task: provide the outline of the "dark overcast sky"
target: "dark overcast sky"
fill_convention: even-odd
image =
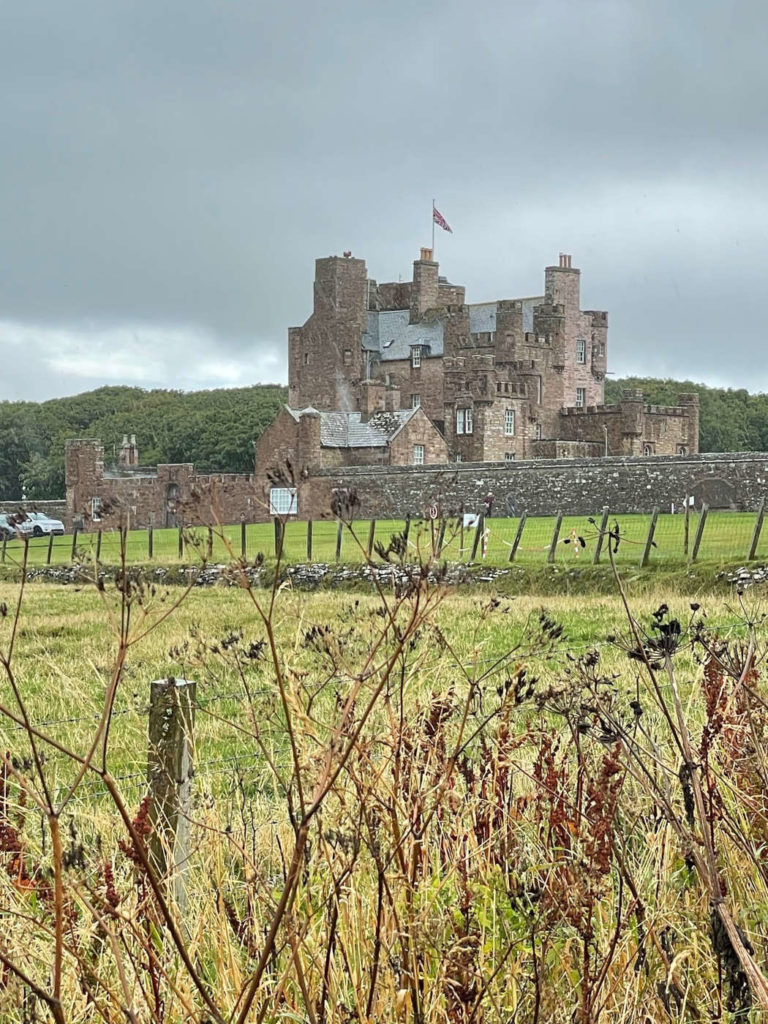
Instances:
[[[539,293],[545,266],[566,250],[582,270],[582,306],[609,310],[611,370],[768,390],[764,302],[768,269],[768,6],[764,0],[525,0],[390,0],[385,4],[353,0],[152,0],[0,0],[0,398],[47,398],[116,382],[189,389],[286,380],[286,328],[309,315],[314,257],[352,250],[379,281],[409,276],[420,245],[429,244],[431,197],[455,230],[437,237],[441,272],[466,286],[469,302]]]

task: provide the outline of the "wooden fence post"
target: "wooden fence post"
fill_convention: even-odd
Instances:
[[[602,512],[598,535],[597,537],[595,550],[592,561],[594,565],[598,565],[600,561],[601,552],[605,537],[607,532],[609,515],[609,510],[608,506],[604,506]]]
[[[403,534],[406,552],[406,558],[407,556],[407,548],[410,530],[411,523],[411,519],[410,514],[406,514],[405,523]]]
[[[241,551],[241,558],[244,559],[247,557],[247,535],[246,522],[244,517],[241,517],[240,529]]]
[[[283,544],[283,524],[279,516],[273,516],[274,540],[274,551],[276,559],[280,559],[282,556]]]
[[[552,564],[555,562],[556,550],[563,518],[563,513],[559,512],[556,519],[552,539],[547,557],[547,563]]]
[[[50,532],[46,560],[46,565],[50,565],[52,558],[52,551],[54,538],[54,534]]]
[[[78,527],[74,525],[73,530],[71,552],[71,556],[70,561],[74,561],[76,553],[76,549],[78,533]]]
[[[179,559],[183,559],[184,553],[184,542],[183,527],[180,525],[178,528],[178,555]]]
[[[441,516],[440,525],[438,534],[436,550],[436,557],[440,557],[444,544],[445,535],[446,529],[446,520],[445,516]]]
[[[189,822],[193,768],[194,732],[194,715],[196,692],[196,681],[170,678],[152,681],[150,693],[147,776],[150,796],[149,818],[152,828],[147,850],[150,864],[180,909],[184,910],[186,899],[183,877],[189,854]]]
[[[703,534],[708,512],[709,505],[703,504],[694,540],[693,548],[690,559],[691,563],[696,562],[698,555],[699,549]]]
[[[369,526],[366,555],[369,560],[372,556],[374,549],[375,538],[376,520],[372,519]]]
[[[310,518],[307,522],[306,545],[306,556],[308,564],[312,562],[313,552],[313,522]]]
[[[102,530],[100,527],[97,533],[96,557],[96,561],[99,561],[101,556],[102,538]]]
[[[653,510],[645,543],[639,564],[641,568],[647,566],[659,513],[659,507],[653,508]]]
[[[761,499],[758,507],[756,520],[747,558],[747,560],[752,560],[755,558],[763,524],[765,499]]]
[[[337,528],[335,551],[335,561],[339,563],[341,556],[343,533],[343,524],[342,519],[338,521]]]
[[[153,560],[154,550],[153,524],[151,520],[148,529],[147,539],[148,545],[148,558]]]
[[[4,532],[2,542],[2,548],[0,552],[0,561],[5,564],[6,558],[7,535]]]
[[[513,562],[515,558],[519,545],[521,541],[527,518],[527,511],[523,511],[519,521],[516,533],[510,551],[509,558],[509,562]]]
[[[213,555],[213,528],[209,525],[207,529],[207,558],[211,559]]]
[[[474,536],[470,561],[474,562],[476,557],[477,551],[481,541],[482,536],[484,532],[485,522],[485,518],[483,514],[478,514],[477,523]]]

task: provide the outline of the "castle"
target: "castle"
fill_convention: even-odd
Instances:
[[[289,402],[257,446],[257,466],[277,455],[305,469],[350,465],[416,465],[455,462],[504,462],[548,458],[688,454],[698,453],[698,396],[682,394],[676,407],[647,406],[640,392],[625,392],[621,404],[604,405],[608,319],[607,312],[580,309],[580,273],[570,255],[560,254],[558,265],[545,268],[543,295],[475,304],[465,303],[465,289],[441,276],[431,250],[422,249],[410,282],[378,283],[369,277],[363,259],[331,257],[316,260],[313,313],[302,327],[289,328]]]
[[[67,513],[70,520],[83,517],[84,525],[112,527],[127,513],[135,525],[251,521],[284,514],[308,518],[328,510],[338,489],[357,488],[365,515],[417,514],[441,495],[459,504],[476,501],[486,475],[496,491],[513,489],[519,499],[531,486],[530,507],[547,509],[554,500],[562,507],[579,507],[578,494],[557,494],[554,478],[571,479],[553,467],[572,465],[578,482],[579,466],[601,462],[603,457],[678,459],[698,454],[698,395],[682,394],[676,407],[646,405],[641,392],[627,390],[617,405],[604,405],[608,313],[580,309],[580,272],[565,253],[544,271],[544,295],[467,305],[464,288],[442,278],[431,250],[424,249],[414,263],[412,281],[380,284],[368,277],[365,261],[347,255],[316,260],[313,312],[303,326],[288,329],[289,400],[256,443],[254,474],[197,474],[191,464],[140,467],[135,437],[125,438],[116,467],[106,467],[101,441],[75,438],[66,444]],[[632,485],[631,493],[616,495],[628,508],[645,506],[650,498]],[[620,473],[605,471],[605,493]],[[540,491],[545,477],[553,486]]]

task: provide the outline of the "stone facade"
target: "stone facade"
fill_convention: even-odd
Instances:
[[[448,460],[501,462],[546,456],[603,455],[615,455],[690,453],[698,452],[698,412],[696,396],[681,398],[680,406],[668,409],[646,406],[636,393],[629,394],[619,410],[603,406],[607,358],[607,312],[580,309],[580,273],[569,255],[561,254],[557,265],[544,269],[544,295],[467,305],[464,288],[442,278],[430,250],[422,249],[410,282],[379,284],[369,277],[362,259],[332,257],[316,260],[313,313],[303,326],[289,329],[289,408],[370,412],[373,394],[380,409],[422,408],[446,440]],[[584,442],[581,448],[551,442]]]
[[[268,512],[260,506],[253,475],[234,474],[198,474],[191,463],[159,465],[155,467],[138,467],[138,449],[134,442],[136,463],[105,469],[103,444],[95,439],[74,439],[66,442],[65,463],[67,524],[76,523],[82,529],[114,529],[125,523],[137,527],[165,527],[238,522],[243,518],[249,522],[265,519]]]

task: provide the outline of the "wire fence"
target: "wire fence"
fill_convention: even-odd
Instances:
[[[608,537],[601,538],[601,525],[613,532],[612,549],[618,564],[683,564],[693,561],[727,564],[754,559],[768,559],[768,530],[763,530],[763,508],[752,511],[710,511],[705,507],[684,513],[654,515],[614,514],[597,509],[593,515],[437,518],[388,520],[355,520],[347,524],[331,518],[309,521],[276,519],[272,522],[178,529],[118,531],[93,531],[72,535],[4,540],[0,546],[0,563],[20,566],[25,556],[28,567],[67,566],[80,562],[119,565],[123,543],[127,564],[185,565],[207,563],[226,564],[236,558],[274,560],[279,555],[283,563],[363,563],[368,557],[380,562],[382,550],[390,549],[389,559],[411,561],[436,556],[451,562],[501,564],[513,561],[524,564],[581,564],[608,559]]]

